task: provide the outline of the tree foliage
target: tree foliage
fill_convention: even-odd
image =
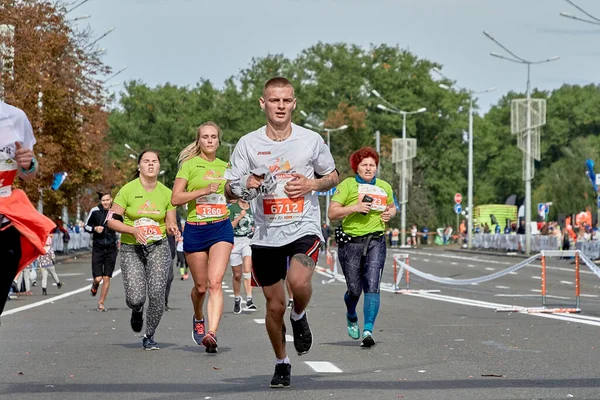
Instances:
[[[96,200],[89,189],[106,182],[119,175],[107,158],[108,144],[105,140],[108,114],[104,107],[106,100],[102,90],[102,82],[99,77],[110,72],[109,68],[103,65],[91,40],[91,32],[76,32],[66,20],[64,4],[46,1],[32,1],[0,0],[0,24],[12,26],[14,35],[0,35],[0,47],[4,49],[14,48],[14,58],[9,54],[2,57],[3,65],[0,81],[5,101],[24,110],[32,124],[37,142],[35,150],[40,162],[40,172],[35,180],[23,184],[26,191],[34,203],[39,198],[42,187],[45,209],[48,214],[57,214],[63,205],[72,206],[77,202],[84,206]],[[68,178],[58,191],[50,191],[53,173],[68,172]]]

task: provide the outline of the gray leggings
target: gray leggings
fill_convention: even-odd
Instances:
[[[149,303],[146,313],[146,336],[153,336],[164,312],[165,294],[171,260],[170,250],[168,240],[164,239],[158,243],[147,245],[135,245],[121,244],[121,265],[127,306],[135,311],[142,311],[147,295]]]

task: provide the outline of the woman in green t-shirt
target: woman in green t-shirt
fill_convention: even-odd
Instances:
[[[135,179],[123,186],[115,198],[108,217],[108,227],[121,233],[121,265],[127,305],[132,311],[130,323],[134,332],[141,332],[143,325],[143,308],[147,295],[149,303],[146,313],[146,331],[142,343],[143,347],[148,350],[158,349],[158,345],[154,340],[154,334],[164,312],[166,286],[171,263],[170,248],[165,235],[179,235],[176,223],[176,209],[171,203],[171,190],[157,180],[160,169],[160,159],[157,152],[148,150],[138,155],[138,165]]]
[[[367,147],[354,152],[350,157],[350,164],[356,176],[345,179],[338,186],[331,200],[328,216],[332,220],[343,219],[342,224],[343,235],[335,234],[339,244],[338,253],[339,259],[346,280],[347,288],[344,298],[347,309],[347,332],[354,340],[361,338],[356,308],[361,294],[364,290],[364,326],[361,347],[370,347],[375,345],[372,333],[380,302],[380,281],[386,258],[385,225],[396,213],[392,188],[388,183],[376,177],[379,157],[375,150]]]
[[[191,295],[194,311],[192,336],[197,345],[204,345],[208,353],[216,353],[218,347],[216,334],[223,311],[223,294],[222,283],[232,248],[234,235],[224,192],[226,163],[216,157],[222,134],[220,128],[213,122],[206,122],[198,128],[196,141],[184,149],[179,156],[180,168],[175,180],[171,203],[176,206],[187,204],[188,215],[184,230],[183,248],[194,284]],[[203,305],[208,289],[209,295],[207,308],[209,331],[205,331]]]

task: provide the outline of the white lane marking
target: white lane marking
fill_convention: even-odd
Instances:
[[[532,289],[529,291],[537,293],[541,293],[543,291],[539,289]]]
[[[531,276],[532,279],[541,280],[542,278],[543,277],[537,276]]]
[[[494,286],[498,289],[510,289],[510,287],[504,286]]]
[[[569,281],[560,281],[561,284],[572,285],[573,285],[573,282]]]
[[[467,267],[471,268],[475,268],[476,266],[472,264],[468,264]]]
[[[223,284],[222,287],[224,289],[229,289],[229,286]]]
[[[509,274],[514,275],[518,275],[518,273],[513,271],[514,272],[509,272]]]
[[[294,338],[293,340],[293,336],[285,334],[287,335],[285,335],[286,341],[287,342],[293,342]]]
[[[538,298],[541,296],[538,294],[496,294],[495,297],[533,297]],[[545,297],[550,298],[559,299],[563,300],[567,300],[571,299],[571,297],[567,297],[551,295],[548,295]]]
[[[485,270],[488,271],[494,271],[497,269],[490,267],[486,267]]]
[[[255,322],[258,324],[265,324],[265,319],[254,319],[254,323]]]
[[[60,277],[77,276],[86,275],[83,273],[62,273],[61,272]]]
[[[71,296],[80,293],[90,290],[91,285],[87,285],[87,286],[53,297],[40,301],[20,307],[15,308],[10,310],[5,310],[2,314],[2,316],[6,316],[18,313],[19,312],[24,311],[41,306],[42,305],[54,302]],[[121,269],[117,269],[113,274],[113,278],[121,273]]]
[[[588,294],[582,294],[579,296],[583,297],[596,298],[600,297],[598,295]]]
[[[429,262],[431,260],[427,259],[422,260],[425,262]]]
[[[234,298],[236,296],[232,294],[229,295],[230,298]]]
[[[449,263],[452,265],[458,265],[458,263],[454,262]]]
[[[233,293],[234,291],[230,289],[226,289],[225,291],[224,289],[224,292],[229,293]]]
[[[305,364],[306,364],[310,367],[316,372],[321,373],[342,373],[343,371],[333,364],[334,363],[323,361],[306,361]]]

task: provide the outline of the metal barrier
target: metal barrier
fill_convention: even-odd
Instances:
[[[514,251],[518,251],[525,248],[525,235],[507,234],[475,234],[473,237],[473,247],[481,249],[490,249]],[[553,236],[534,235],[531,240],[532,250],[537,252],[545,250],[559,250],[561,245],[561,240]]]
[[[67,246],[67,250],[77,250],[83,248],[91,248],[92,244],[92,236],[86,232],[80,233],[70,233],[70,239]],[[63,232],[59,233],[54,233],[53,238],[52,247],[55,252],[64,252]]]
[[[576,249],[582,252],[587,257],[592,260],[600,259],[600,241],[576,241]]]

